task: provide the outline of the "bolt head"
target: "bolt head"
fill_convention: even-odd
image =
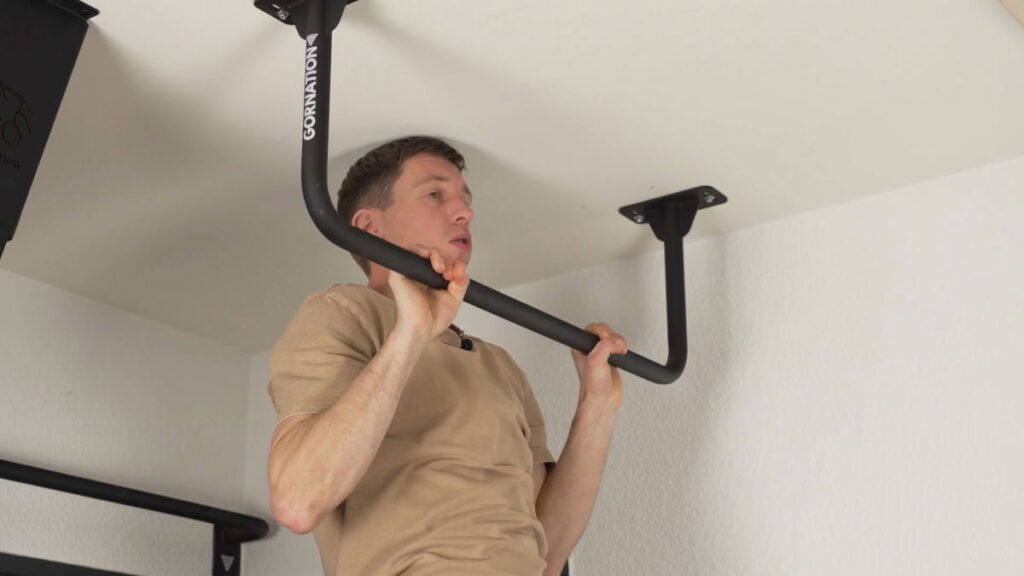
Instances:
[[[704,197],[705,204],[709,204],[713,203],[716,199],[716,197],[714,194],[706,193]]]
[[[277,11],[277,16],[280,20],[284,21],[287,20],[290,15],[289,12],[283,9],[281,9]]]
[[[634,222],[639,223],[644,223],[645,219],[643,215],[641,214],[634,214],[633,218]]]

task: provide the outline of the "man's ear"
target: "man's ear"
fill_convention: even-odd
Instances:
[[[353,216],[352,221],[352,225],[364,231],[382,238],[382,234],[377,219],[379,215],[372,209],[364,208],[357,211]]]

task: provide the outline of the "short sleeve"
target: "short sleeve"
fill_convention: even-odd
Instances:
[[[318,293],[310,296],[304,301],[277,342],[270,355],[270,379],[268,391],[278,416],[277,423],[293,415],[305,413],[318,413],[329,408],[367,365],[375,353],[373,342],[359,321],[359,317],[344,300],[326,293]]]
[[[545,422],[540,408],[527,377],[520,367],[509,356],[509,360],[514,367],[520,381],[522,391],[521,396],[526,418],[530,429],[529,446],[533,456],[533,464],[556,462],[548,446]]]

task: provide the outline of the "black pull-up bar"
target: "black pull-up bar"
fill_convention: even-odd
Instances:
[[[428,260],[350,225],[340,219],[332,204],[326,177],[331,69],[331,33],[340,20],[346,5],[357,0],[255,0],[256,7],[285,23],[294,25],[306,43],[303,106],[302,188],[308,210],[319,230],[335,244],[435,289],[444,289],[448,282],[433,270]],[[664,366],[636,354],[611,355],[610,364],[653,382],[666,385],[678,379],[684,368],[687,356],[684,274],[682,243],[698,209],[725,203],[726,197],[712,187],[705,186],[623,207],[619,212],[636,223],[649,223],[656,235],[665,245],[669,356]],[[472,279],[465,297],[466,302],[588,354],[600,340],[597,336],[492,289]]]

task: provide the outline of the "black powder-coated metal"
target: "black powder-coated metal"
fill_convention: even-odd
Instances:
[[[619,213],[638,224],[649,223],[657,239],[664,241],[665,237],[661,221],[668,205],[679,203],[686,207],[686,214],[681,222],[678,230],[672,230],[670,234],[684,236],[690,231],[696,211],[726,203],[728,198],[722,193],[713,187],[705,185],[625,206],[619,209]]]
[[[254,0],[255,7],[268,14],[276,20],[286,24],[295,26],[300,37],[305,39],[307,35],[307,5],[306,0]],[[336,28],[340,20],[345,7],[359,0],[346,0],[342,1],[334,0],[328,5],[327,25],[330,30]]]
[[[269,525],[262,519],[182,500],[16,463],[0,459],[0,478],[73,494],[214,524],[213,576],[240,576],[240,544],[267,536]]]
[[[448,284],[442,276],[434,272],[428,260],[341,221],[332,204],[326,178],[331,70],[331,33],[341,16],[339,10],[342,0],[306,0],[304,85],[303,96],[303,135],[301,175],[303,194],[309,213],[318,229],[333,243],[436,289],[444,289]],[[654,221],[655,232],[665,245],[669,356],[664,366],[632,352],[622,355],[612,355],[609,362],[613,365],[655,383],[666,384],[676,381],[685,367],[687,352],[682,243],[696,212],[703,204],[687,198],[668,198],[660,202],[649,201],[643,212],[645,221]],[[464,301],[585,353],[589,353],[599,340],[597,336],[490,288],[472,279]],[[726,198],[719,193],[719,204]]]
[[[0,553],[0,576],[131,576],[129,574],[73,565],[30,557]]]
[[[98,13],[95,9],[77,0],[5,0],[0,6],[0,257],[7,242],[13,238],[55,119],[88,28],[87,20]]]

